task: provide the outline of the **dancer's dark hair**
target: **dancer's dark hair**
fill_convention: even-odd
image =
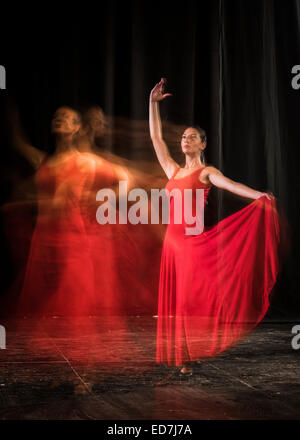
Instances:
[[[199,135],[200,135],[201,141],[206,143],[207,141],[207,136],[205,130],[198,125],[191,125],[190,128],[193,128],[198,131]],[[204,165],[208,165],[207,164],[205,157],[204,150],[201,150],[200,156],[201,160],[204,164]]]

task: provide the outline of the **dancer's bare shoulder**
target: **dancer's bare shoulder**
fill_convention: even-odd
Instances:
[[[206,166],[200,174],[199,177],[199,179],[202,183],[207,184],[211,183],[209,179],[209,176],[213,174],[221,175],[221,176],[223,175],[221,171],[214,167],[215,166]]]

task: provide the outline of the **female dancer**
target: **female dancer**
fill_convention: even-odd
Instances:
[[[79,153],[74,143],[81,126],[81,117],[76,111],[68,107],[61,107],[55,113],[51,123],[51,130],[55,138],[55,151],[53,155],[49,155],[32,146],[25,141],[19,130],[15,131],[13,140],[16,147],[30,162],[36,169],[35,180],[37,188],[37,205],[38,209],[36,223],[31,242],[23,285],[19,298],[17,312],[23,314],[41,313],[52,314],[78,314],[85,313],[93,307],[94,293],[93,267],[84,213],[84,207],[90,195],[90,188],[93,183],[95,167],[91,155]]]
[[[182,135],[181,146],[186,162],[183,169],[173,160],[163,139],[158,103],[171,94],[164,93],[165,79],[162,79],[151,91],[149,109],[150,136],[159,161],[169,180],[166,187],[168,191],[177,188],[183,195],[185,189],[192,189],[194,201],[196,189],[203,189],[205,203],[212,185],[254,201],[238,212],[226,218],[210,229],[204,228],[203,234],[195,235],[185,235],[186,224],[174,224],[174,198],[170,198],[170,219],[166,234],[162,253],[159,290],[157,341],[157,362],[180,366],[181,374],[192,374],[192,362],[201,359],[216,355],[239,340],[262,319],[268,309],[270,292],[276,280],[278,269],[277,247],[279,239],[278,220],[274,196],[270,193],[260,192],[225,177],[219,170],[212,166],[206,166],[203,153],[206,146],[206,136],[204,130],[189,126]]]

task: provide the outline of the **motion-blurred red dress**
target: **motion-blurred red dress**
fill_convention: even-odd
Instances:
[[[101,175],[98,163],[91,153],[67,153],[59,163],[51,164],[47,159],[42,163],[35,176],[38,196],[38,213],[35,228],[33,233],[24,281],[18,303],[18,312],[24,314],[29,313],[69,315],[92,314],[97,306],[108,302],[106,281],[109,277],[112,255],[108,246],[110,229],[96,223],[95,184],[106,186],[115,178],[111,169],[103,166]]]
[[[170,197],[170,223],[167,229],[162,254],[159,291],[157,342],[156,361],[172,365],[180,365],[184,362],[198,360],[216,355],[236,342],[257,325],[265,315],[269,305],[269,295],[275,283],[279,267],[277,248],[279,241],[279,224],[275,201],[263,196],[232,215],[226,218],[210,229],[206,228],[198,235],[185,235],[186,223],[174,224],[174,198]],[[204,189],[204,197],[206,202],[211,185],[200,183],[199,178],[202,168],[181,179],[174,179],[176,172],[167,184],[166,189],[170,191],[176,187],[183,193],[184,189],[193,189],[194,204],[196,188]]]

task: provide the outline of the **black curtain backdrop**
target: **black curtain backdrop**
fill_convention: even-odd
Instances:
[[[291,87],[293,65],[300,64],[300,1],[292,0],[288,2],[268,0],[244,1],[236,0],[188,1],[179,3],[134,1],[99,3],[97,9],[89,3],[63,16],[57,8],[46,4],[39,10],[23,10],[11,11],[3,14],[0,32],[0,64],[6,67],[7,90],[0,90],[1,120],[1,205],[11,199],[15,183],[33,175],[34,171],[11,147],[7,133],[5,119],[7,102],[12,98],[19,107],[23,127],[32,144],[51,153],[52,145],[49,127],[52,114],[61,105],[79,106],[83,104],[99,104],[111,119],[112,128],[104,148],[131,161],[142,160],[149,164],[149,171],[156,161],[148,134],[148,98],[151,88],[163,76],[168,79],[167,90],[174,94],[160,106],[164,124],[182,125],[195,123],[205,128],[208,134],[207,161],[220,169],[226,176],[260,190],[271,190],[280,201],[288,219],[292,232],[292,248],[274,292],[270,314],[275,317],[300,313],[299,286],[299,211],[298,207],[300,126],[298,122],[300,105],[300,92]],[[13,278],[5,235],[1,234],[2,279],[2,293],[6,290]],[[217,214],[220,219],[234,198],[215,190]],[[170,149],[176,160],[182,161],[179,142],[170,137]],[[138,120],[140,129],[145,135],[142,140],[134,136]],[[127,129],[127,136],[118,136],[118,123]]]
[[[223,105],[221,118],[222,122],[222,163],[224,173],[233,179],[242,182],[260,190],[271,190],[280,201],[288,218],[292,233],[292,250],[285,262],[283,271],[274,293],[273,308],[295,310],[299,311],[299,225],[299,150],[300,140],[299,121],[300,99],[299,91],[292,89],[291,82],[293,76],[291,72],[293,66],[299,63],[300,24],[299,20],[300,1],[283,2],[279,1],[258,1],[244,2],[231,0],[222,2],[222,28],[221,32]]]

